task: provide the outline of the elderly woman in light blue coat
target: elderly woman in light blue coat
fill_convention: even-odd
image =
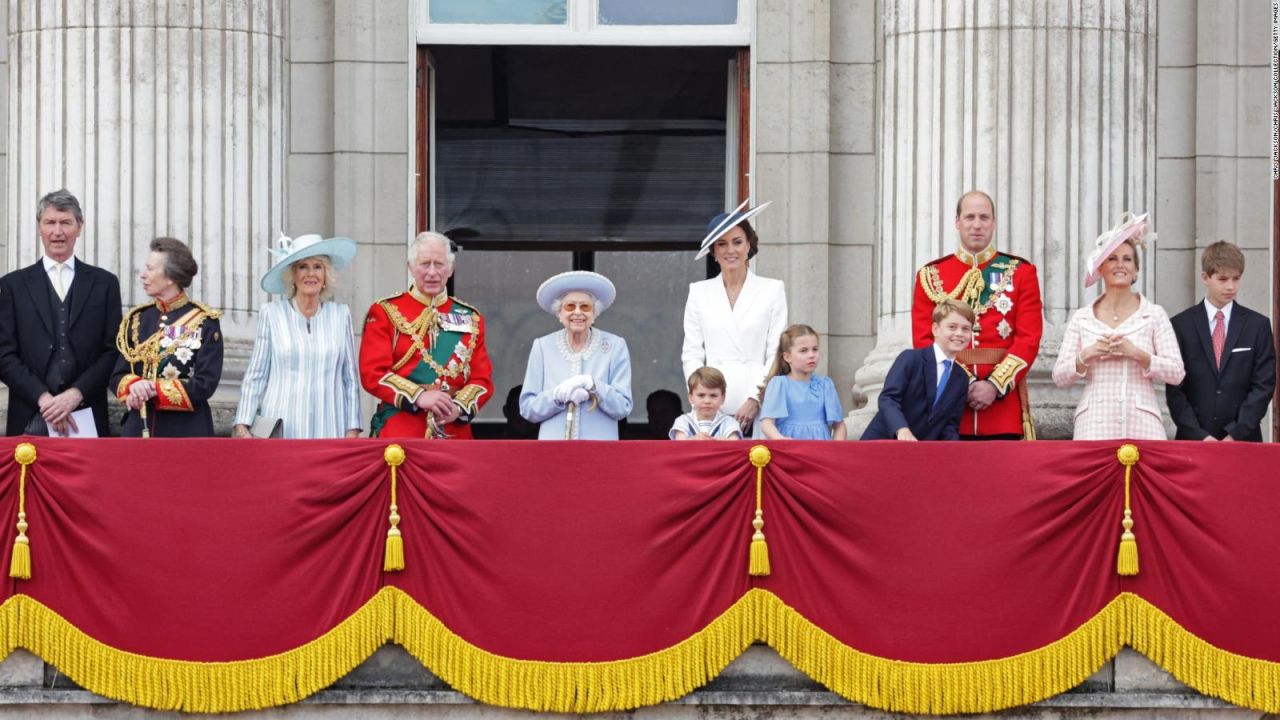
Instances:
[[[629,350],[623,338],[594,327],[596,318],[613,303],[617,292],[609,279],[595,272],[573,271],[553,276],[541,285],[535,295],[539,306],[559,319],[562,329],[534,340],[520,398],[520,414],[530,422],[540,423],[539,439],[579,439],[618,440],[618,422],[628,416],[633,406]]]

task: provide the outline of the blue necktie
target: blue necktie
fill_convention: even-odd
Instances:
[[[952,366],[952,361],[948,359],[942,360],[943,369],[937,384],[934,402],[933,405],[936,407],[944,392],[948,381]]]

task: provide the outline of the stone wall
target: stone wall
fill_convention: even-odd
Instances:
[[[764,247],[756,264],[759,274],[786,280],[791,322],[809,324],[825,335],[824,371],[835,379],[838,387],[851,388],[855,369],[874,343],[873,304],[870,291],[874,283],[873,247],[878,226],[876,213],[877,7],[875,0],[758,0],[757,11],[758,43],[754,50],[755,199],[774,203],[757,222]]]

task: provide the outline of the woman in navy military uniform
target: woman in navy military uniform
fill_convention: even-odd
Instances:
[[[173,238],[162,237],[152,241],[148,258],[139,278],[144,291],[154,301],[135,307],[124,316],[117,335],[117,347],[120,353],[111,384],[128,411],[124,417],[122,435],[128,437],[188,437],[213,436],[214,429],[208,401],[220,382],[223,359],[223,343],[218,319],[221,313],[187,297],[186,291],[199,268],[186,244]]]

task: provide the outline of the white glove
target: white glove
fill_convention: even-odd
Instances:
[[[569,393],[569,401],[578,404],[586,403],[590,397],[589,391],[581,387],[576,387]]]
[[[570,379],[577,383],[577,386],[589,391],[593,390],[595,386],[594,378],[590,375],[586,374],[580,374]]]
[[[555,402],[563,405],[568,402],[571,391],[578,387],[577,375],[564,381],[557,385],[553,392],[553,398]]]

